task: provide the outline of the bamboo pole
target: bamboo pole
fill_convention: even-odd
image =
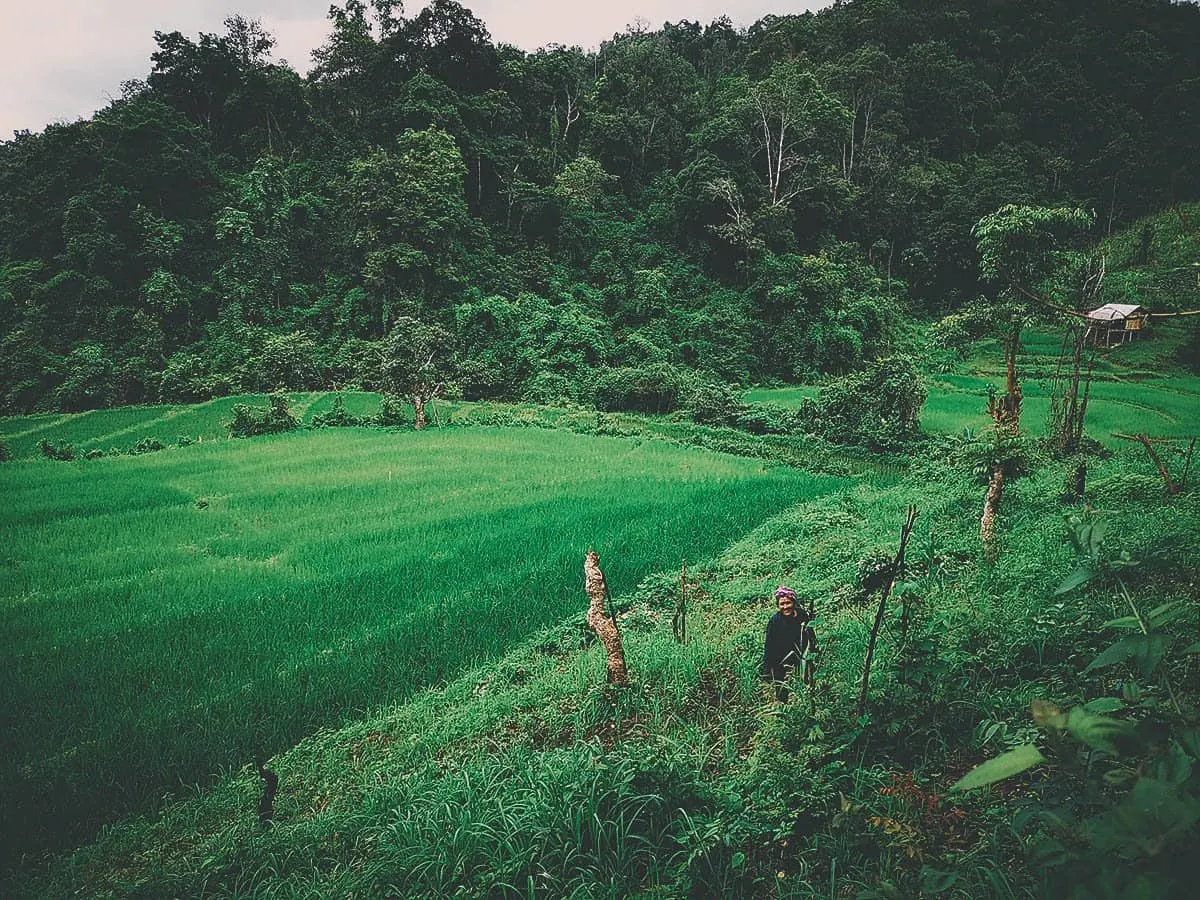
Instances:
[[[887,602],[895,582],[903,567],[906,548],[918,511],[915,505],[909,505],[905,523],[902,530],[899,548],[891,567],[887,582],[883,589],[871,632],[865,659],[858,700],[857,713],[860,717],[864,714],[867,703],[870,671],[878,637],[886,610]]]

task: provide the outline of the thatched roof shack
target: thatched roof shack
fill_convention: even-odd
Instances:
[[[1107,348],[1117,344],[1130,342],[1148,329],[1150,320],[1148,311],[1138,305],[1109,303],[1085,314],[1088,321],[1088,336],[1097,343],[1103,342]]]

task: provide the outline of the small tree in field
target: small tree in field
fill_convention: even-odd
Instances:
[[[994,423],[998,442],[1015,437],[1019,430],[1022,396],[1017,367],[1020,335],[1034,308],[1047,302],[1045,291],[1054,289],[1053,281],[1074,258],[1070,244],[1089,229],[1095,220],[1092,214],[1081,209],[1007,205],[978,221],[973,231],[980,256],[980,272],[984,279],[995,283],[997,287],[991,310],[1003,347],[1006,371],[1005,393],[989,398],[988,411]],[[981,521],[981,540],[989,556],[993,557],[996,519],[1004,488],[1004,463],[998,460],[992,468]]]
[[[425,405],[444,391],[453,373],[454,334],[440,325],[424,323],[409,317],[402,317],[395,322],[384,344],[382,355],[381,384],[384,391],[409,398],[414,408],[414,426],[418,431],[426,427]]]

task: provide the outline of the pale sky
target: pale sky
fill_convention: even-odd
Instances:
[[[9,139],[17,128],[38,131],[50,123],[88,117],[120,93],[120,83],[149,74],[154,31],[180,31],[195,41],[200,32],[224,34],[223,20],[234,13],[258,20],[276,37],[275,59],[285,59],[302,74],[308,72],[312,50],[323,43],[329,31],[327,16],[330,0],[31,0],[0,0],[0,140]],[[775,0],[611,0],[577,5],[569,0],[465,0],[464,5],[485,23],[494,40],[532,50],[551,42],[592,48],[640,18],[656,29],[665,21],[691,20],[705,24],[725,14],[738,26],[747,26],[767,14],[784,15],[829,5],[829,1]],[[426,4],[409,0],[406,12],[412,16]]]

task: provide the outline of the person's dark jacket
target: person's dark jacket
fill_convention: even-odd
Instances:
[[[816,646],[815,633],[809,625],[808,619],[800,615],[786,616],[781,612],[776,612],[769,621],[766,632],[764,655],[760,670],[761,677],[779,681],[785,680],[790,670],[799,663],[805,652],[814,650]]]

